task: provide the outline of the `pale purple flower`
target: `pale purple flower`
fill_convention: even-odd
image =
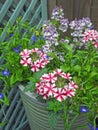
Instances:
[[[69,25],[70,27],[73,31],[71,34],[71,36],[76,37],[83,37],[83,34],[85,30],[90,29],[90,28],[92,25],[91,20],[88,18],[85,18],[81,19],[78,20],[76,19],[72,21],[71,21]]]
[[[90,18],[86,17],[88,18],[84,18],[82,19],[85,24],[86,27],[89,28],[92,26],[92,22],[91,22]]]
[[[59,30],[63,31],[61,32],[66,32],[68,28],[68,23],[69,23],[68,19],[61,19],[60,22]]]
[[[53,45],[51,44],[58,45],[57,39],[59,35],[55,26],[49,23],[49,21],[45,22],[45,24],[43,26],[43,37],[45,38],[46,42],[47,43]]]
[[[60,7],[55,7],[52,12],[51,20],[52,19],[54,19],[58,21],[63,18],[64,18],[64,13],[62,8]]]
[[[43,52],[47,54],[48,52],[52,52],[52,50],[50,48],[49,44],[47,44],[42,47]]]

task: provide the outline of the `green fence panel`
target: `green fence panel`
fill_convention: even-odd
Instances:
[[[32,26],[36,25],[38,29],[39,28],[40,28],[43,22],[43,21],[47,19],[47,0],[0,0],[0,21],[1,25],[5,25],[5,29],[4,27],[3,31],[0,36],[0,42],[6,41],[6,29],[10,22],[13,26],[15,23],[17,18],[20,17],[22,21],[27,20],[30,22],[31,26]],[[16,87],[12,89],[9,92],[10,105],[8,106],[7,107],[4,103],[1,107],[0,105],[0,122],[7,122],[4,126],[0,127],[0,130],[22,130],[23,127],[27,125],[28,122],[26,116],[22,101],[21,100],[20,96],[20,92],[18,88]],[[4,87],[2,83],[0,81],[0,92],[3,91]],[[0,55],[0,64],[4,62],[1,61],[3,60]]]
[[[6,0],[4,4],[5,5],[1,5],[4,7],[1,7],[0,16],[0,23],[6,23],[6,27],[10,24],[8,23],[14,24],[16,20],[16,18],[21,16],[22,17],[22,21],[23,20],[29,19],[28,20],[31,24],[32,26],[37,25],[38,29],[40,27],[43,21],[47,19],[47,0],[10,0],[10,3],[9,0]],[[6,34],[5,29],[0,37],[0,40],[1,42],[5,40],[6,36]],[[17,2],[15,4],[15,1],[19,1]]]

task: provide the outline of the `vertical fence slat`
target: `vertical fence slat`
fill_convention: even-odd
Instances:
[[[42,19],[45,20],[47,19],[47,0],[41,0],[42,12]]]
[[[48,12],[47,10],[48,14],[48,18],[52,17],[51,16],[52,10],[57,4],[57,0],[47,0],[47,6],[48,4],[47,8]]]

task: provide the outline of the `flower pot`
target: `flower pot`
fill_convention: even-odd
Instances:
[[[36,98],[36,94],[28,92],[25,93],[23,90],[23,86],[20,85],[19,87],[21,92],[21,97],[23,101],[24,106],[26,111],[27,116],[31,129],[32,130],[50,130],[50,128],[48,122],[48,110],[46,110],[46,104],[44,103],[39,102]],[[88,126],[85,128],[80,129],[83,130],[89,130],[88,124],[87,122],[85,113],[82,113],[77,119],[75,123],[72,127],[71,130],[78,130],[77,126],[81,126],[86,125]],[[62,118],[59,118],[57,123],[54,129],[52,130],[65,130],[64,126],[64,122],[63,122]],[[73,118],[71,115],[70,120]]]

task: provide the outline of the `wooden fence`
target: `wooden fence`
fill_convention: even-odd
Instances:
[[[97,29],[98,27],[98,0],[47,0],[48,2],[48,17],[50,18],[52,10],[55,6],[62,6],[64,10],[65,17],[69,18],[69,20],[72,20],[76,18],[80,19],[78,18],[89,17],[91,19]]]
[[[22,21],[26,20],[30,21],[29,22],[32,26],[37,25],[38,29],[40,27],[43,22],[43,21],[47,19],[47,0],[0,0],[0,23],[4,24],[2,23],[6,24],[6,28],[7,27],[9,23],[14,24],[16,20],[18,17],[22,17]],[[0,41],[4,41],[6,35],[4,34],[6,34],[4,30],[0,37]]]

